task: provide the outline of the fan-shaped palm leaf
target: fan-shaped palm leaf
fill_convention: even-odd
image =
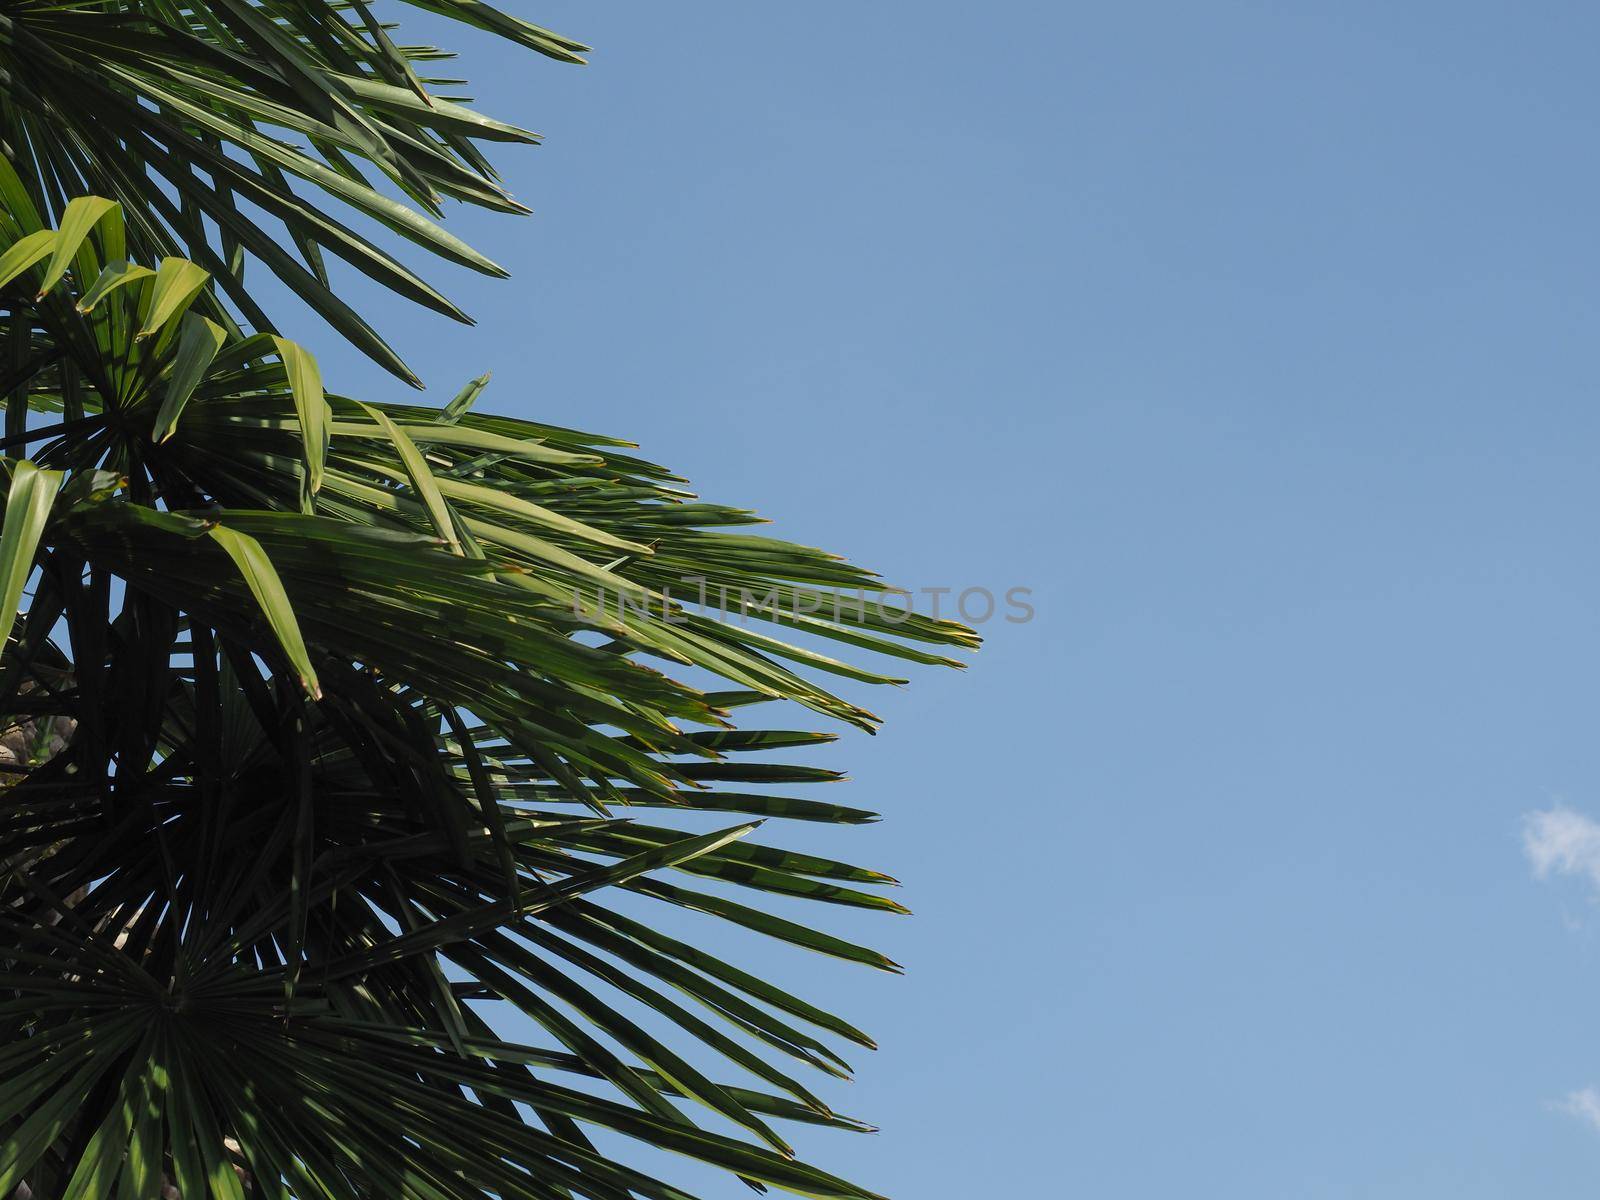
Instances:
[[[420,73],[443,52],[397,45],[365,0],[8,0],[0,9],[0,139],[33,208],[61,219],[70,196],[96,192],[123,202],[131,255],[145,264],[181,253],[204,267],[256,332],[274,328],[243,282],[245,260],[255,257],[364,352],[405,380],[416,381],[395,352],[331,287],[323,256],[332,255],[400,294],[458,320],[467,317],[390,252],[295,191],[295,180],[448,261],[496,275],[502,268],[437,225],[447,198],[507,212],[526,212],[503,188],[478,143],[536,141],[536,135],[434,94],[445,82]],[[583,46],[475,0],[411,0],[418,8],[499,35],[555,60],[579,62]],[[201,298],[203,315],[228,327],[233,320],[218,296]],[[261,225],[263,215],[280,222],[299,253],[289,253]]]
[[[18,768],[0,804],[0,1196],[24,1179],[36,1196],[145,1196],[164,1181],[184,1195],[330,1197],[684,1197],[676,1188],[594,1149],[585,1129],[604,1129],[803,1196],[860,1197],[868,1193],[795,1160],[782,1122],[863,1129],[828,1110],[803,1077],[847,1073],[838,1045],[871,1041],[844,1019],[643,917],[652,902],[882,970],[895,965],[876,951],[773,911],[774,898],[896,913],[884,874],[757,839],[754,821],[696,832],[696,813],[851,823],[871,814],[765,788],[837,778],[764,755],[828,739],[810,730],[734,728],[734,714],[776,699],[870,730],[876,719],[819,680],[888,680],[849,654],[949,663],[936,647],[976,644],[965,628],[860,602],[876,577],[822,552],[739,531],[750,513],[700,501],[616,440],[475,412],[476,382],[446,409],[370,403],[328,392],[306,351],[274,335],[243,336],[208,318],[205,272],[178,258],[139,264],[117,205],[87,197],[65,205],[58,229],[15,198],[0,218],[0,295],[18,355],[9,377],[0,580],[13,611],[30,575],[34,592],[0,661],[0,709],[39,729],[71,728],[71,742]],[[729,623],[670,596],[686,579],[766,600],[765,628]],[[496,1035],[485,1001],[514,1005],[545,1041],[518,1045]]]

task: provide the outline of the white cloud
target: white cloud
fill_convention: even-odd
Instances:
[[[1546,878],[1553,874],[1575,874],[1587,877],[1596,890],[1600,892],[1600,823],[1574,810],[1559,805],[1549,810],[1526,814],[1523,825],[1523,847],[1537,877]],[[1600,1107],[1600,1093],[1591,1091],[1584,1093],[1593,1097]]]
[[[1523,848],[1536,876],[1542,879],[1556,874],[1585,876],[1600,899],[1600,823],[1579,812],[1558,804],[1548,810],[1526,814],[1523,821]],[[1600,1134],[1600,1088],[1587,1086],[1568,1093],[1559,1100],[1551,1103],[1551,1108],[1581,1122],[1595,1132]]]
[[[1556,1109],[1587,1124],[1596,1131],[1600,1133],[1600,1091],[1593,1087],[1586,1087],[1569,1093],[1554,1105]]]

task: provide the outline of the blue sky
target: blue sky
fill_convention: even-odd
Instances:
[[[512,268],[510,284],[430,270],[481,322],[469,331],[350,288],[443,399],[484,368],[496,372],[484,406],[634,438],[713,498],[760,507],[784,534],[844,552],[910,587],[1031,587],[1036,619],[984,626],[990,643],[968,672],[926,672],[906,691],[870,697],[889,723],[877,740],[848,736],[823,758],[854,776],[836,797],[889,818],[819,843],[903,877],[916,918],[849,923],[911,968],[894,980],[759,946],[750,959],[825,996],[884,1043],[837,1103],[885,1126],[878,1138],[803,1138],[817,1162],[906,1200],[1028,1195],[1433,1198],[1589,1196],[1599,1175],[1600,953],[1599,569],[1596,564],[1600,170],[1594,153],[1599,9],[1579,4],[923,4],[513,6],[598,48],[590,68],[562,68],[451,30],[482,107],[547,133],[547,146],[498,156],[531,219],[460,212],[450,225]],[[384,399],[400,391],[327,337],[312,337],[332,387]]]

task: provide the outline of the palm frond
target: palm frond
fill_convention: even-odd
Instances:
[[[0,9],[0,140],[32,208],[62,221],[69,198],[86,192],[107,195],[124,205],[128,250],[142,263],[182,254],[212,273],[223,295],[202,297],[203,315],[230,328],[235,321],[222,296],[256,332],[274,332],[274,325],[243,284],[246,259],[257,259],[359,349],[405,381],[418,382],[393,349],[337,295],[325,263],[329,254],[405,297],[459,321],[467,316],[397,257],[323,208],[328,200],[445,260],[491,275],[505,271],[439,225],[448,199],[514,214],[528,211],[506,191],[479,144],[534,143],[537,135],[437,96],[418,65],[438,54],[397,46],[365,0],[196,0],[181,4],[135,0],[18,0]],[[420,0],[414,6],[504,38],[557,61],[579,62],[586,47],[476,0]],[[293,254],[261,222],[280,222]]]
[[[750,512],[701,501],[619,440],[477,412],[478,380],[445,409],[367,402],[328,391],[307,351],[275,335],[243,336],[206,316],[206,273],[183,259],[138,263],[118,204],[74,199],[56,229],[19,204],[0,217],[0,307],[21,351],[9,377],[0,584],[13,607],[30,578],[33,595],[0,659],[0,710],[27,729],[72,731],[69,742],[17,769],[0,805],[0,1196],[23,1179],[37,1196],[145,1195],[162,1178],[187,1197],[259,1194],[299,1198],[684,1197],[686,1193],[596,1150],[586,1130],[602,1129],[802,1196],[860,1198],[871,1194],[798,1161],[782,1124],[863,1130],[830,1110],[805,1077],[847,1077],[843,1048],[873,1044],[852,1022],[647,917],[668,910],[886,971],[898,968],[880,952],[778,910],[797,901],[878,913],[901,913],[881,872],[786,847],[755,832],[766,818],[857,824],[873,814],[768,788],[831,782],[836,772],[771,757],[830,739],[817,730],[736,726],[735,717],[779,701],[867,730],[877,719],[825,681],[891,681],[875,660],[954,664],[943,649],[977,644],[965,627],[860,602],[885,590],[877,577],[824,552],[749,533]],[[681,600],[684,580],[774,601],[753,625],[726,622]],[[505,1041],[484,1003],[514,1006],[545,1041]]]

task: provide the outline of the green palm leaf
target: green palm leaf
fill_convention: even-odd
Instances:
[[[20,200],[0,208],[1,303],[13,334],[6,442],[15,454],[0,535],[0,567],[17,616],[0,661],[2,711],[36,743],[0,795],[0,1196],[24,1181],[35,1196],[148,1196],[154,1180],[192,1197],[683,1198],[686,1193],[591,1142],[594,1129],[802,1196],[860,1199],[871,1194],[794,1158],[789,1129],[863,1131],[818,1098],[815,1080],[848,1076],[842,1045],[872,1045],[848,1019],[734,962],[739,930],[886,971],[899,968],[873,948],[778,911],[901,913],[883,873],[768,841],[759,818],[857,824],[872,814],[766,788],[832,782],[837,772],[773,758],[829,740],[821,731],[733,723],[773,700],[868,730],[877,718],[830,687],[830,678],[887,682],[878,660],[952,663],[944,651],[977,644],[969,629],[858,602],[885,591],[878,578],[825,552],[749,533],[749,511],[702,501],[618,440],[477,411],[478,380],[445,410],[352,399],[327,390],[308,351],[276,335],[244,336],[205,317],[213,299],[195,265],[171,259],[142,274],[121,205],[89,199],[56,231]],[[686,575],[719,592],[773,598],[755,625],[728,624],[684,601]],[[649,911],[695,914],[717,951],[664,933]],[[516,1009],[536,1034],[524,1045],[496,1034],[496,1007]]]
[[[80,213],[68,213],[68,198],[86,192],[121,201],[128,215],[128,251],[142,262],[183,255],[217,278],[223,295],[203,299],[203,314],[224,325],[234,321],[221,297],[232,301],[240,320],[265,333],[274,328],[243,286],[245,260],[256,257],[358,348],[403,379],[417,382],[393,349],[338,298],[324,265],[328,253],[408,298],[461,321],[468,318],[400,261],[295,190],[296,180],[438,257],[495,276],[504,270],[436,224],[446,198],[513,214],[528,211],[507,193],[478,146],[483,142],[534,143],[537,135],[435,96],[419,62],[437,54],[399,48],[366,4],[307,0],[207,0],[179,5],[138,0],[17,0],[0,9],[1,139],[31,207],[71,230]],[[581,62],[582,45],[482,4],[451,1],[416,6],[502,37],[558,61]],[[259,227],[262,212],[280,223],[298,255],[290,255]]]

